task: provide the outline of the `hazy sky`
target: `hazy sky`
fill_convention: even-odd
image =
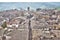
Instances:
[[[12,2],[14,3],[10,2],[0,2],[0,10],[4,10],[17,8],[17,9],[21,8],[26,9],[28,6],[32,8],[32,9],[41,8],[51,8],[60,7],[60,2],[19,2],[21,3],[17,2]]]

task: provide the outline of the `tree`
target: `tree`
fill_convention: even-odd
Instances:
[[[6,21],[5,22],[4,21],[2,25],[1,25],[3,28],[4,30],[7,26]],[[2,40],[6,40],[6,37],[4,35],[6,32],[6,30],[3,31]]]
[[[7,26],[6,21],[1,25],[3,28],[4,30]]]
[[[41,9],[42,8],[37,8],[36,11],[40,11]]]

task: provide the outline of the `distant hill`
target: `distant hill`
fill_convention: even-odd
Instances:
[[[17,9],[21,9],[19,8],[27,9],[28,6],[34,9],[39,8],[55,8],[60,9],[56,7],[60,7],[60,2],[0,2],[0,10],[4,10]]]

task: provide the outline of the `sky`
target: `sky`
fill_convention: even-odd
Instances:
[[[60,2],[0,2],[0,10],[7,10],[14,9],[18,9],[22,8],[23,9],[27,9],[27,7],[30,7],[31,9],[42,8],[53,8],[60,7]]]

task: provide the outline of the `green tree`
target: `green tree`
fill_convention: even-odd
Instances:
[[[7,30],[4,30],[3,29],[2,40],[6,40],[6,37],[3,35],[5,34]],[[1,25],[3,28],[4,29],[7,27],[6,20],[5,23],[4,21],[2,25]]]
[[[40,11],[41,9],[42,8],[37,8],[36,11]]]
[[[7,27],[6,20],[1,26],[4,28],[6,28]]]

